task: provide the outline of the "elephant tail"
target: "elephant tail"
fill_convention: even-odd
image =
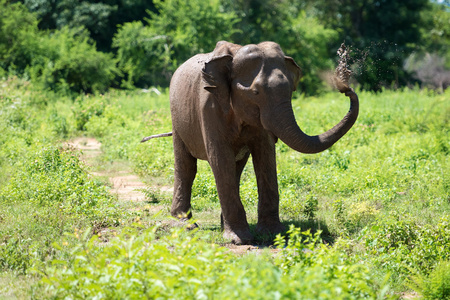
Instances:
[[[142,143],[154,138],[165,137],[167,137],[172,136],[172,132],[170,132],[168,133],[159,134],[148,136],[149,137],[145,137],[141,140],[141,144]]]

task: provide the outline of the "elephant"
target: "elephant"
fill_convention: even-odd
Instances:
[[[294,60],[284,54],[280,46],[274,42],[265,42],[243,46],[220,40],[212,52],[196,55],[184,62],[173,74],[169,87],[174,153],[174,189],[171,213],[174,217],[185,220],[192,218],[191,205],[191,194],[193,182],[197,171],[197,159],[208,161],[214,175],[221,209],[221,221],[224,239],[236,244],[251,243],[253,239],[239,193],[240,177],[251,153],[258,189],[258,199],[256,232],[274,234],[286,230],[279,217],[279,195],[277,179],[275,143],[279,139],[293,149],[302,153],[316,153],[326,150],[346,134],[356,121],[359,109],[358,98],[354,90],[347,86],[339,88],[350,100],[350,109],[343,119],[331,129],[317,136],[310,136],[304,133],[297,124],[292,107],[291,98],[301,77],[301,70]]]

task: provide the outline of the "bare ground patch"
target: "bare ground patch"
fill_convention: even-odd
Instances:
[[[157,224],[165,228],[186,226],[186,224],[168,216],[168,209],[167,205],[152,203],[145,191],[154,190],[158,193],[169,194],[173,193],[173,186],[150,186],[144,183],[131,169],[127,163],[115,162],[110,162],[106,163],[102,161],[102,153],[101,144],[97,139],[90,137],[77,137],[65,143],[65,146],[76,149],[81,151],[81,158],[90,168],[92,175],[102,179],[111,186],[111,193],[117,196],[120,201],[136,204],[129,207],[130,211],[140,211],[148,213],[150,215],[159,215],[156,220],[152,220],[149,224]],[[260,245],[235,245],[226,243],[221,245],[231,250],[230,252],[240,255],[251,253],[257,254],[268,248],[271,253],[275,253],[279,250]],[[218,216],[210,216],[210,212],[199,221],[201,228],[208,230],[209,227],[216,227],[215,222],[211,223],[211,219],[217,220]],[[110,231],[116,231],[105,227],[100,233],[106,243],[112,235]]]
[[[100,156],[102,155],[101,144],[99,141],[94,138],[86,137],[79,137],[66,142],[67,146],[72,147],[81,151],[81,159],[85,161],[86,164],[90,166],[92,170],[91,174],[98,177],[107,178],[111,186],[111,193],[115,194],[120,201],[132,201],[141,202],[146,201],[146,196],[142,190],[147,187],[146,186],[137,175],[133,174],[132,170],[124,166],[117,165],[106,169],[101,167]]]

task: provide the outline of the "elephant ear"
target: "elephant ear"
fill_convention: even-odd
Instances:
[[[295,91],[302,75],[301,69],[300,68],[294,60],[293,58],[286,56],[285,55],[285,59],[286,65],[291,75],[292,82],[293,86],[293,91]]]
[[[214,56],[205,63],[202,72],[203,85],[204,89],[208,91],[215,96],[224,112],[228,113],[230,106],[230,75],[231,65],[233,58],[230,54],[224,54],[226,55]]]

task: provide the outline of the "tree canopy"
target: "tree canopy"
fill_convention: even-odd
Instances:
[[[164,0],[87,0],[79,1],[59,0],[0,0],[0,74],[11,73],[28,76],[52,89],[60,88],[87,92],[106,89],[111,86],[127,88],[161,85],[166,87],[174,70],[185,60],[196,53],[212,51],[217,41],[226,40],[241,44],[257,43],[267,40],[278,42],[286,54],[293,57],[303,70],[304,77],[300,83],[300,90],[309,94],[319,93],[324,87],[320,74],[332,70],[337,58],[336,51],[341,43],[345,42],[352,50],[352,68],[355,72],[355,79],[362,89],[372,90],[409,85],[417,82],[443,88],[449,85],[450,5],[448,1],[412,0],[283,0],[279,1],[259,0]],[[436,82],[423,74],[424,68],[428,73],[438,72],[442,80]],[[430,69],[430,59],[436,62],[436,68]]]

